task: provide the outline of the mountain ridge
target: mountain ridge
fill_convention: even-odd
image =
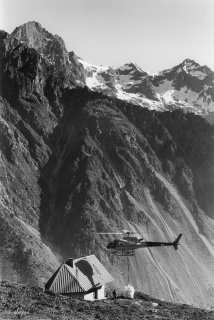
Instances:
[[[36,49],[3,34],[1,57],[2,72],[1,77],[0,123],[1,177],[0,202],[1,210],[0,267],[2,279],[15,280],[43,285],[60,263],[69,256],[78,257],[94,252],[116,279],[116,286],[125,286],[128,277],[127,262],[125,258],[115,259],[105,246],[114,236],[104,237],[97,232],[109,232],[124,228],[138,233],[147,240],[161,241],[172,241],[180,233],[184,234],[178,251],[162,248],[139,250],[130,261],[130,280],[136,289],[160,298],[203,305],[211,305],[214,294],[213,269],[214,255],[212,247],[214,243],[213,224],[213,177],[214,151],[213,147],[214,127],[205,118],[172,105],[170,109],[159,111],[136,105],[113,96],[109,96],[115,88],[113,70],[102,68],[102,77],[103,85],[110,80],[107,90],[93,90],[79,83],[80,79],[88,79],[78,62],[69,63],[69,70],[58,69],[57,62],[53,65],[47,56],[53,52],[53,57],[59,52],[53,48],[42,55]],[[141,81],[141,89],[153,95],[147,74],[140,75],[145,76],[145,82]],[[134,91],[136,86],[130,86],[127,91]],[[117,85],[123,85],[123,80],[121,76]],[[62,61],[69,55],[66,51]],[[131,78],[133,73],[128,72]]]
[[[213,90],[213,78],[214,80],[213,72],[206,66],[201,66],[190,59],[186,59],[178,65],[170,69],[164,70],[154,75],[149,74],[133,63],[128,63],[118,68],[98,67],[89,64],[80,59],[79,61],[84,65],[86,70],[90,76],[86,79],[86,84],[93,90],[103,91],[111,96],[115,96],[120,99],[139,105],[160,111],[167,110],[172,110],[176,108],[181,108],[188,112],[193,112],[202,115],[213,111]],[[191,81],[196,84],[192,88],[188,88],[188,85]],[[106,72],[111,80],[105,81]],[[114,90],[110,90],[113,84]],[[189,71],[185,68],[189,67]],[[189,65],[190,61],[193,64]],[[192,68],[194,62],[194,68]]]
[[[56,35],[52,35],[42,27],[39,23],[33,21],[16,28],[9,37],[15,38],[30,47],[32,47],[45,57],[55,69],[67,75],[67,82],[71,85],[86,85],[92,90],[99,91],[110,96],[118,98],[147,108],[161,111],[166,110],[170,111],[180,108],[187,112],[192,112],[212,119],[214,110],[214,74],[212,70],[205,65],[201,66],[193,60],[188,58],[173,68],[164,70],[154,75],[152,75],[142,70],[137,64],[132,62],[116,68],[105,66],[97,66],[90,64],[79,58],[72,52],[67,52],[63,39]],[[189,88],[189,83],[194,84]],[[51,53],[52,58],[47,56]]]

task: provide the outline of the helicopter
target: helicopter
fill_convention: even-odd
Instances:
[[[124,234],[127,236],[124,236],[120,239],[115,239],[114,241],[107,244],[107,249],[110,249],[113,254],[121,256],[133,256],[135,251],[136,250],[142,248],[154,247],[163,246],[173,246],[176,251],[178,249],[179,241],[182,235],[183,234],[179,234],[179,236],[172,242],[161,242],[145,241],[143,238],[137,237],[137,234],[135,232],[131,232],[126,230],[122,230],[122,232],[112,233],[98,233],[101,234]]]

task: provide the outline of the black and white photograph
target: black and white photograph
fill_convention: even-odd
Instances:
[[[214,0],[0,0],[0,320],[115,320],[214,320]]]

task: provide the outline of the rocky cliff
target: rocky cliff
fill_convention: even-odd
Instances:
[[[30,23],[16,29],[11,35],[1,32],[1,56],[0,147],[1,151],[0,228],[0,266],[1,278],[43,284],[63,259],[95,253],[115,277],[118,287],[128,282],[128,258],[130,266],[130,281],[136,289],[160,298],[206,305],[212,303],[214,292],[214,223],[213,219],[214,127],[203,118],[194,113],[186,113],[180,108],[170,111],[160,112],[119,100],[105,92],[92,91],[83,85],[89,76],[74,54],[67,53],[61,38],[51,35],[36,23]],[[184,233],[178,252],[171,248],[157,248],[138,250],[134,258],[113,257],[105,246],[114,236],[101,235],[97,232],[112,232],[127,229],[138,232],[145,240],[160,241],[172,241],[180,233]],[[152,99],[155,93],[142,73],[142,92]],[[52,51],[46,50],[50,42]],[[192,89],[195,84],[190,83]]]

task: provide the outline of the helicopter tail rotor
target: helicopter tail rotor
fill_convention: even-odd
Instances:
[[[178,249],[179,241],[182,235],[183,234],[179,234],[179,235],[173,243],[173,245],[176,251]]]

